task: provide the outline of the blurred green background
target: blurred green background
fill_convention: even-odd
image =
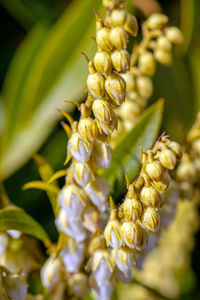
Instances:
[[[71,112],[73,108],[70,104],[64,104],[64,100],[82,101],[85,96],[85,82],[87,74],[87,66],[79,51],[84,51],[91,59],[95,51],[95,42],[89,37],[95,34],[93,7],[102,13],[101,0],[0,0],[1,39],[0,56],[0,84],[1,88],[0,101],[0,180],[4,181],[4,185],[11,201],[25,210],[43,225],[53,240],[56,240],[57,234],[54,224],[52,209],[45,193],[37,190],[22,191],[22,186],[26,183],[40,178],[36,165],[31,157],[38,152],[51,164],[54,170],[62,169],[66,154],[67,138],[59,122],[60,115],[54,107],[64,108]],[[176,49],[173,66],[166,68],[159,65],[154,80],[155,87],[154,93],[149,104],[153,104],[160,96],[165,98],[164,116],[162,126],[172,138],[179,142],[184,143],[185,134],[195,119],[196,114],[200,107],[200,4],[199,0],[164,0],[160,1],[152,0],[128,0],[128,9],[134,12],[141,25],[147,15],[154,11],[163,11],[170,19],[170,25],[180,26],[185,38],[184,44]],[[199,258],[200,248],[200,231],[196,236],[196,243],[192,255],[191,265],[196,279],[184,293],[180,299],[200,299],[200,287],[198,283],[200,276],[200,262]],[[73,113],[74,118],[79,117],[76,109]],[[187,280],[187,274],[183,275],[183,281]],[[61,178],[60,185],[64,184]]]

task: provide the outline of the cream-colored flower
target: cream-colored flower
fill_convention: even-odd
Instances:
[[[89,160],[92,150],[92,143],[84,141],[81,137],[79,133],[75,132],[77,133],[73,133],[68,143],[68,151],[71,153],[75,160],[85,163]]]

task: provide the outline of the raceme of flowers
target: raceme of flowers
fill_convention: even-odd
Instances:
[[[167,17],[161,14],[154,14],[143,24],[143,39],[139,45],[134,48],[132,57],[127,50],[129,36],[137,36],[138,26],[136,18],[125,11],[123,1],[115,0],[104,0],[103,4],[107,10],[104,22],[96,11],[96,37],[97,51],[92,62],[83,54],[88,62],[89,74],[87,80],[88,97],[84,104],[78,105],[81,115],[78,123],[65,113],[70,125],[64,124],[64,128],[69,136],[66,164],[72,160],[67,172],[65,185],[61,190],[58,196],[58,214],[55,222],[60,234],[57,246],[49,249],[50,255],[43,266],[41,272],[41,279],[48,292],[54,294],[59,287],[64,286],[62,295],[73,295],[83,298],[91,289],[96,299],[111,299],[116,280],[130,282],[132,278],[132,272],[136,261],[139,262],[143,250],[147,245],[152,233],[159,231],[160,217],[167,197],[165,193],[171,181],[170,172],[177,166],[177,162],[181,157],[181,149],[178,144],[169,140],[167,136],[162,135],[151,150],[141,150],[141,157],[142,169],[136,180],[130,185],[127,178],[128,192],[121,206],[117,209],[110,198],[110,218],[108,198],[111,188],[99,171],[108,169],[112,158],[112,153],[110,142],[114,133],[118,132],[118,125],[123,126],[128,130],[132,121],[140,114],[152,92],[152,83],[151,78],[155,71],[156,60],[165,65],[169,65],[172,59],[171,52],[172,44],[179,44],[183,37],[176,27],[166,27]],[[24,277],[27,274],[17,275],[2,266],[0,279],[4,288],[0,291],[5,299],[26,299],[27,287]],[[5,245],[3,252],[5,254],[7,234],[1,239]],[[14,290],[13,286],[19,287]]]

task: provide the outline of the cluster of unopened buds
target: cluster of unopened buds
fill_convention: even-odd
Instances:
[[[172,62],[173,57],[172,54],[172,45],[182,43],[183,39],[182,33],[180,31],[177,27],[167,27],[168,17],[159,13],[154,13],[142,24],[142,32],[143,36],[140,43],[134,45],[132,55],[131,54],[130,70],[126,74],[122,75],[126,82],[126,101],[118,108],[117,113],[121,120],[119,124],[123,134],[124,130],[130,130],[138,117],[147,105],[147,101],[151,96],[153,92],[153,85],[152,78],[156,70],[156,64],[157,62],[165,66],[169,66]]]
[[[72,162],[67,171],[66,183],[60,192],[58,198],[58,215],[56,219],[56,226],[60,232],[68,237],[65,242],[61,243],[61,248],[51,254],[42,269],[41,276],[44,286],[50,291],[54,291],[60,282],[68,278],[68,291],[80,298],[89,292],[89,286],[99,299],[110,299],[117,278],[128,283],[131,279],[132,271],[135,261],[135,254],[142,249],[148,238],[148,232],[156,231],[159,225],[159,209],[164,201],[161,194],[166,190],[170,180],[169,170],[173,170],[181,154],[180,146],[163,135],[157,142],[152,150],[142,152],[142,169],[138,179],[128,187],[128,193],[118,212],[114,207],[112,198],[110,219],[108,221],[108,198],[110,191],[110,187],[107,181],[99,175],[99,170],[107,169],[111,163],[112,153],[109,141],[113,132],[118,126],[118,117],[115,110],[125,101],[127,86],[126,73],[130,68],[130,53],[126,51],[129,35],[136,36],[138,28],[136,17],[126,13],[120,1],[103,1],[107,12],[104,22],[96,12],[96,41],[98,50],[91,62],[84,53],[88,63],[89,73],[87,80],[88,96],[85,104],[78,105],[81,115],[79,122],[73,121],[69,115],[63,112],[72,127],[62,123],[69,137],[66,164],[72,157]],[[140,86],[142,92],[143,88],[143,82]],[[108,246],[114,247],[112,252]]]

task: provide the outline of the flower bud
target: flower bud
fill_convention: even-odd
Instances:
[[[111,148],[109,144],[107,143],[102,142],[98,140],[96,140],[93,146],[94,146],[94,150],[91,157],[92,165],[94,168],[95,169],[107,169],[109,166],[111,162],[112,156]]]
[[[117,213],[115,209],[114,208],[111,212],[111,215],[109,220],[105,228],[104,232],[104,236],[106,241],[107,247],[111,246],[113,248],[117,249],[121,247],[122,245],[121,229],[121,225],[118,219],[117,218]]]
[[[78,242],[81,242],[85,240],[87,236],[87,232],[85,230],[83,226],[82,219],[80,219],[80,216],[75,219],[74,219],[70,216],[68,216],[64,210],[65,209],[60,209],[58,216],[55,221],[55,223],[59,231],[63,232],[67,235],[73,238]]]
[[[90,74],[88,75],[87,82],[87,86],[90,93],[96,98],[100,98],[104,96],[105,90],[105,81],[102,75],[96,72],[92,74]]]
[[[175,166],[177,161],[176,156],[173,151],[168,149],[163,149],[165,150],[160,151],[157,155],[162,166],[165,167],[165,168],[170,170],[174,169]]]
[[[197,175],[196,171],[195,166],[192,162],[193,161],[184,161],[184,159],[178,167],[176,171],[176,175],[178,180],[183,181],[194,182],[196,179],[196,175]]]
[[[109,29],[108,29],[104,27],[105,28],[103,28],[98,31],[97,30],[96,39],[97,44],[100,49],[101,50],[108,51],[109,53],[110,49],[111,51],[113,47],[110,40],[110,33]]]
[[[110,19],[111,23],[111,24],[113,27],[122,26],[124,25],[126,21],[127,15],[126,11],[123,9],[122,9],[116,8],[118,9],[114,9],[111,13]]]
[[[180,30],[176,27],[169,27],[165,29],[165,33],[167,38],[171,43],[175,44],[179,44],[183,42],[183,38],[184,39],[182,34]]]
[[[106,76],[110,74],[112,70],[112,64],[110,55],[105,51],[98,51],[95,55],[94,60],[94,64],[96,71],[105,76]]]
[[[97,250],[94,254],[92,260],[92,271],[98,285],[99,287],[110,279],[113,272],[114,266],[111,255],[110,254],[108,250]]]
[[[126,91],[129,92],[134,90],[136,85],[135,81],[135,77],[133,73],[130,71],[129,71],[124,74],[122,73],[121,75],[124,79],[126,83]]]
[[[167,66],[171,65],[173,58],[171,52],[167,51],[165,51],[161,49],[157,48],[159,49],[156,49],[154,53],[156,60],[160,63],[165,66]]]
[[[135,264],[135,259],[133,251],[130,248],[126,247],[121,247],[121,248],[117,250],[116,249],[114,253],[115,257],[115,262],[117,266],[117,267],[125,276],[129,276],[130,273],[132,278],[132,271]]]
[[[85,192],[75,184],[69,184],[71,185],[66,185],[60,192],[58,198],[59,201],[62,208],[66,211],[68,218],[72,219],[79,219],[84,207],[85,206],[87,202],[87,198]]]
[[[151,16],[147,19],[146,24],[148,28],[153,29],[161,29],[163,26],[164,25],[168,22],[168,17],[160,13],[155,13],[151,15],[149,15]]]
[[[68,238],[67,245],[60,253],[60,256],[64,264],[67,271],[70,272],[74,273],[79,271],[81,265],[84,259],[85,253],[85,244],[83,243],[79,243],[75,242],[75,240],[71,238]]]
[[[128,247],[133,248],[131,249],[138,247],[136,246],[140,243],[141,235],[141,230],[140,226],[135,223],[131,221],[124,221],[121,227],[121,232],[123,241]]]
[[[150,186],[151,187],[143,187],[141,191],[141,202],[142,202],[144,206],[159,207],[161,202],[160,199],[159,194],[154,188]]]
[[[78,130],[81,137],[84,141],[87,141],[92,142],[96,139],[98,132],[98,130],[97,126],[96,121],[89,117],[87,118],[81,118],[78,125]]]
[[[83,222],[83,226],[89,231],[93,233],[96,232],[97,228],[99,224],[99,213],[97,209],[94,206],[90,205],[91,206],[86,206],[83,212],[83,218],[82,216]]]
[[[150,179],[157,181],[159,181],[162,176],[163,173],[163,169],[161,165],[158,160],[157,162],[156,160],[152,162],[147,164],[146,167],[146,171],[147,175],[151,178]]]
[[[80,162],[85,163],[89,160],[92,150],[92,144],[89,142],[83,141],[81,138],[79,133],[73,133],[71,137],[68,142],[68,149],[74,158],[76,160]]]
[[[56,286],[58,283],[63,281],[64,279],[64,267],[60,257],[58,257],[54,258],[50,256],[47,260],[43,266],[41,270],[41,279],[43,284],[47,289],[47,290],[51,292]]]
[[[130,14],[127,14],[126,24],[125,22],[124,27],[124,28],[126,32],[127,32],[133,36],[137,36],[138,30],[138,23],[136,17]]]
[[[145,76],[138,76],[136,80],[137,88],[138,91],[141,97],[147,98],[147,99],[151,97],[153,90],[153,86],[152,81],[149,77]]]
[[[99,176],[96,176],[94,180],[87,184],[84,188],[88,196],[94,205],[101,211],[105,211],[107,206],[107,202],[106,201],[110,191],[110,187],[107,181],[103,178]]]
[[[120,117],[126,121],[128,121],[132,123],[134,123],[137,118],[140,114],[141,110],[138,104],[127,100],[121,105],[118,113]]]
[[[158,228],[160,221],[160,217],[159,212],[157,208],[149,207],[145,209],[141,218],[141,221],[143,228],[149,231],[155,232]]]
[[[114,102],[117,105],[119,105],[124,101],[126,93],[126,84],[123,78],[119,75],[115,73],[110,74],[112,75],[107,76],[105,84],[106,91],[110,97]]]
[[[89,292],[89,287],[88,276],[85,274],[80,272],[75,274],[74,274],[68,279],[67,283],[72,294],[74,294],[76,297],[81,298],[85,297]]]
[[[4,280],[7,293],[9,295],[9,299],[18,300],[25,300],[27,296],[27,293],[28,285],[24,277],[20,275],[16,274],[8,274],[5,278]],[[7,299],[6,297],[5,300]],[[4,300],[3,298],[2,300]]]
[[[113,9],[114,7],[119,5],[121,1],[122,0],[103,0],[103,6],[109,9]]]
[[[150,77],[154,75],[155,71],[156,64],[155,63],[155,59],[152,53],[147,51],[143,53],[139,56],[139,69],[141,70],[144,75],[150,76]]]
[[[177,143],[173,141],[171,143],[170,141],[169,147],[175,154],[178,160],[179,159],[182,157],[182,150],[181,146]]]
[[[126,32],[123,28],[124,27],[116,27],[112,28],[109,35],[110,41],[114,48],[119,49],[117,50],[125,49],[127,47],[128,37],[127,33]]]
[[[200,157],[200,139],[199,138],[195,140],[192,142],[192,148]]]
[[[93,173],[88,165],[86,164],[80,163],[82,162],[75,161],[72,168],[73,172],[73,176],[78,185],[81,185],[79,186],[83,187],[93,179],[94,177]]]
[[[152,181],[152,184],[155,189],[160,193],[164,192],[167,188],[170,182],[170,178],[171,179],[169,174],[167,173],[169,172],[164,172],[160,180],[158,181]]]
[[[109,102],[105,100],[101,99],[99,99],[94,101],[92,107],[94,115],[96,118],[104,123],[108,124],[112,122],[114,114],[114,112]]]
[[[123,204],[123,214],[126,221],[128,221],[132,220],[134,222],[138,219],[139,219],[142,213],[142,208],[143,210],[141,203],[135,198],[129,199],[131,198],[126,198]]]
[[[127,69],[128,71],[130,67],[130,56],[127,50],[121,49],[123,50],[116,50],[111,54],[111,58],[113,66],[118,73],[126,73]]]
[[[97,120],[97,124],[100,134],[104,133],[109,136],[113,133],[114,130],[118,128],[118,119],[116,114],[114,112],[113,115],[113,119],[111,123],[107,124],[101,121]]]
[[[156,43],[156,47],[160,49],[161,50],[168,52],[170,52],[172,48],[172,46],[170,42],[167,38],[168,37],[162,36],[158,38]]]

